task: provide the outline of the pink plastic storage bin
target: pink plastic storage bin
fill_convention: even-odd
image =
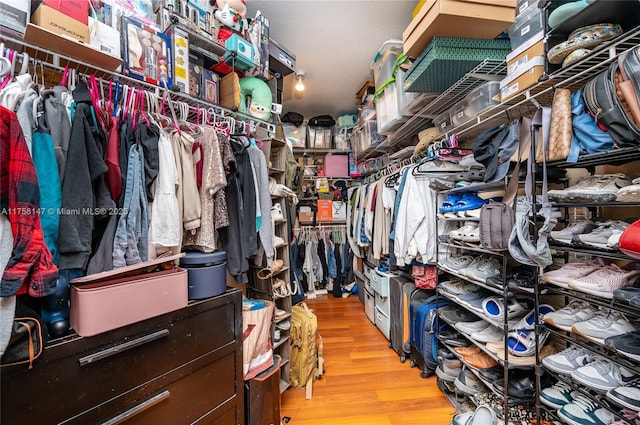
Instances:
[[[349,170],[348,155],[326,155],[324,161],[324,173],[326,177],[345,177],[349,176]]]

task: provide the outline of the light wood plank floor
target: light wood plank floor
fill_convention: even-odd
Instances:
[[[425,379],[420,378],[418,369],[410,367],[409,358],[403,365],[394,350],[388,347],[388,342],[376,327],[365,317],[364,308],[356,296],[340,299],[334,298],[330,295],[322,295],[306,302],[318,317],[319,331],[324,341],[325,373],[321,379],[313,382],[313,398],[306,401],[304,388],[290,388],[282,394],[281,417],[290,416],[290,425],[424,425],[448,425],[456,412],[437,387],[435,375]]]

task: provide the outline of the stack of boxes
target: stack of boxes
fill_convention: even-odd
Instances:
[[[505,101],[511,98],[536,84],[544,71],[544,48],[543,44],[544,34],[544,11],[538,7],[538,0],[520,0],[517,5],[515,23],[508,29],[512,51],[507,57],[507,77],[500,82],[501,100]]]

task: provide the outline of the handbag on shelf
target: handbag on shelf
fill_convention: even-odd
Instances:
[[[621,235],[618,244],[620,251],[633,258],[640,259],[640,220],[637,220],[625,229]]]
[[[519,172],[524,153],[528,149],[531,138],[531,119],[524,117],[518,122],[518,158],[512,175],[508,182],[502,202],[492,201],[481,206],[479,229],[480,229],[480,245],[486,249],[500,251],[508,250],[509,239],[515,222],[515,202],[518,189],[519,177]]]
[[[550,126],[550,138],[546,161],[553,161],[564,160],[569,156],[573,134],[572,127],[571,92],[567,89],[558,88],[555,91],[552,104],[552,114]],[[542,144],[538,144],[537,148],[536,161],[543,162],[543,151]]]
[[[16,308],[9,341],[4,353],[0,359],[0,366],[3,367],[19,365],[28,365],[29,369],[33,368],[34,361],[42,355],[47,339],[47,330],[46,325],[38,313],[27,305],[18,297],[16,300]]]

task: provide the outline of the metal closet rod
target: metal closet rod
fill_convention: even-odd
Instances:
[[[94,74],[100,80],[105,81],[101,77],[109,75],[114,80],[136,88],[154,92],[161,98],[160,91],[164,89],[155,85],[136,79],[114,71],[105,69],[83,61],[52,52],[20,40],[2,36],[0,42],[5,42],[7,48],[13,48],[16,56],[23,57],[23,53],[17,51],[16,46],[20,46],[23,50],[32,49],[36,53],[32,56],[27,53],[29,60],[57,72],[63,72],[66,66],[76,71],[79,75],[87,77]],[[199,99],[194,98],[185,93],[169,91],[173,102],[183,102],[194,108],[194,110],[215,108],[219,110],[219,115],[228,116],[236,119],[236,123],[248,121],[244,128],[262,128],[266,130],[271,138],[275,133],[275,124],[260,120],[240,112],[235,112]]]

